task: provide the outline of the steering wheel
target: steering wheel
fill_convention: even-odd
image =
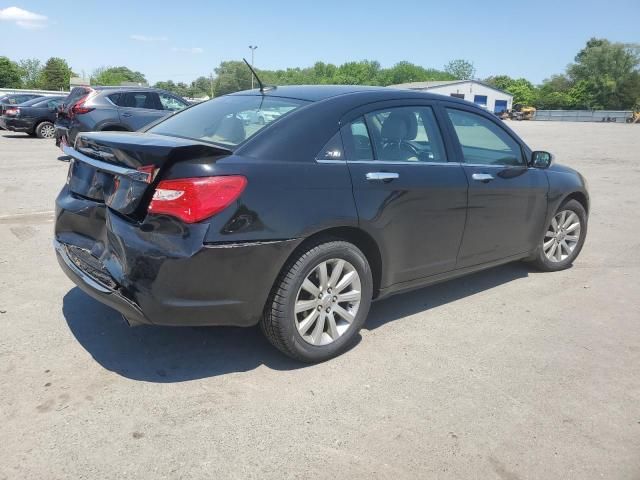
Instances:
[[[399,150],[410,151],[412,155],[405,160],[410,161],[410,158],[415,157],[417,161],[423,160],[423,156],[416,146],[415,146],[406,140],[401,140],[399,144]]]

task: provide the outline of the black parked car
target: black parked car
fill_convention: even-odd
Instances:
[[[34,94],[29,94],[20,93],[16,94],[8,94],[0,97],[0,118],[4,113],[5,109],[12,107],[37,98],[42,98],[44,95]],[[1,122],[0,123],[0,128],[4,128]]]
[[[40,97],[12,107],[6,108],[3,115],[0,119],[0,124],[9,131],[22,132],[41,138],[54,138],[54,123],[56,119],[57,108],[62,102],[65,96],[49,96],[47,97]]]
[[[122,312],[130,324],[187,325],[261,325],[269,340],[285,354],[304,361],[320,361],[345,351],[363,325],[373,300],[508,262],[527,259],[546,272],[568,268],[586,241],[589,200],[584,178],[573,169],[553,164],[550,153],[531,150],[518,136],[493,115],[465,101],[432,94],[379,88],[329,87],[280,87],[264,92],[240,92],[196,105],[155,125],[143,133],[90,133],[77,136],[75,148],[64,147],[72,158],[68,179],[56,202],[55,242],[59,263],[70,278],[87,293]],[[245,123],[249,112],[264,110],[286,111],[269,123]]]
[[[187,101],[171,93],[158,89],[139,87],[75,87],[71,92],[58,112],[58,119],[55,125],[56,133],[56,144],[59,145],[62,139],[67,143],[72,145],[78,132],[97,131],[136,131],[144,127],[188,106]]]

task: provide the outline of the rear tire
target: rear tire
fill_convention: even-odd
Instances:
[[[54,124],[48,121],[44,121],[37,125],[35,131],[35,135],[39,138],[54,138],[55,134],[55,129]]]
[[[545,228],[545,232],[531,263],[540,270],[550,272],[563,270],[570,267],[579,254],[585,242],[587,231],[587,214],[582,204],[575,200],[569,200],[561,205]]]
[[[371,269],[364,254],[353,244],[343,241],[325,239],[304,249],[287,263],[275,283],[266,305],[264,314],[260,324],[264,334],[273,345],[289,357],[308,363],[321,362],[343,353],[354,341],[368,314],[372,298],[373,284]]]

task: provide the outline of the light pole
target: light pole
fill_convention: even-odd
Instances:
[[[254,66],[254,57],[255,49],[259,48],[258,47],[257,45],[250,45],[249,47],[251,50],[251,63],[252,69]],[[251,78],[251,87],[253,90],[254,86],[254,77],[252,73]]]

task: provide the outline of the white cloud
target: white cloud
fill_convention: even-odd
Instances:
[[[169,39],[165,36],[150,36],[139,34],[133,34],[129,36],[132,40],[149,43],[158,42],[163,42],[168,40]]]
[[[13,6],[4,9],[0,9],[0,20],[13,22],[19,27],[27,29],[38,29],[46,27],[48,19],[46,16],[32,12]]]
[[[187,53],[196,54],[200,54],[204,52],[204,49],[199,47],[185,48],[174,47],[170,50],[174,52]]]

